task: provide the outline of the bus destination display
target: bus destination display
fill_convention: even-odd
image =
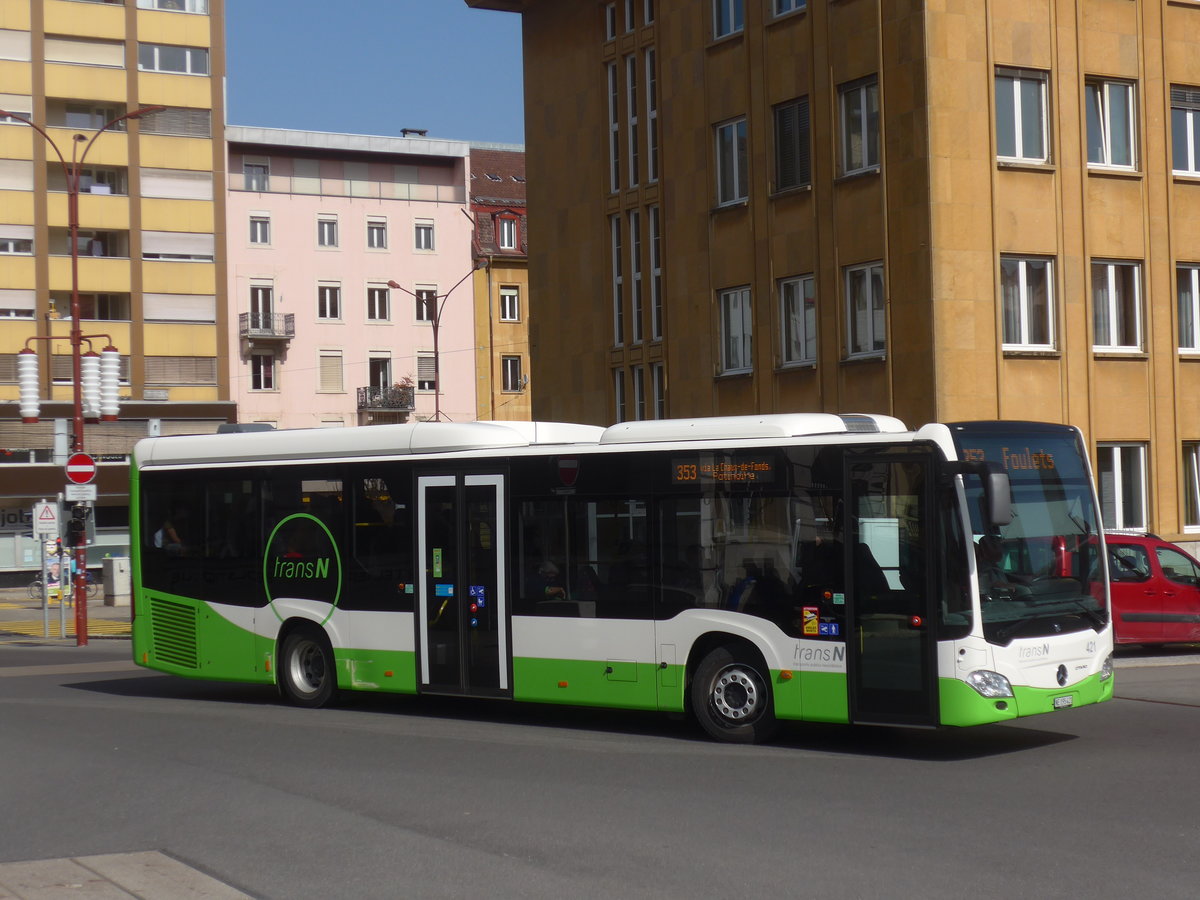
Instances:
[[[671,459],[672,484],[698,483],[703,484],[763,483],[774,482],[775,466],[771,459],[761,458],[718,459],[710,456],[702,457],[689,456]]]

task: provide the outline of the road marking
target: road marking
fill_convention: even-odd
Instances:
[[[67,620],[67,635],[62,635],[58,626],[57,616],[52,616],[49,625],[49,635],[45,633],[43,620],[0,621],[0,643],[18,640],[25,638],[58,639],[70,638],[76,635],[75,623],[73,616]],[[131,623],[122,621],[90,619],[87,631],[89,637],[129,637],[131,633]]]

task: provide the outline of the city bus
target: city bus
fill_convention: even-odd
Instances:
[[[928,727],[994,723],[1101,702],[1113,697],[1113,662],[1106,562],[1091,473],[1081,434],[1072,427],[1024,422],[933,423],[912,431],[895,418],[877,415],[777,414],[626,422],[607,427],[545,422],[424,422],[366,427],[149,438],[135,445],[131,485],[134,661],[145,667],[184,676],[277,685],[286,702],[320,708],[347,690],[465,696],[690,714],[718,741],[766,740],[781,720]]]

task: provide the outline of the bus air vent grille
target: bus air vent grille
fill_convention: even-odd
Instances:
[[[153,598],[150,605],[154,651],[158,661],[186,668],[198,669],[198,653],[196,633],[196,610],[188,605],[160,598]]]

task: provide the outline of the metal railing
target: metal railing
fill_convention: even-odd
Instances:
[[[239,313],[239,333],[241,337],[254,337],[288,339],[294,338],[295,332],[294,314],[254,313]]]
[[[368,386],[357,388],[357,409],[362,410],[402,410],[411,411],[415,409],[415,391],[413,386],[396,386],[387,387]]]
[[[269,193],[384,199],[462,203],[466,203],[466,190],[464,186],[372,181],[363,180],[279,175],[274,173],[262,174],[229,173],[227,177],[229,190]]]

